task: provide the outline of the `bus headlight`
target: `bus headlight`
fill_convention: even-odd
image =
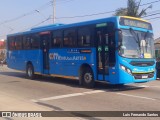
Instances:
[[[132,74],[131,70],[128,68],[122,65],[120,65],[120,68],[126,72],[130,74]]]
[[[131,74],[131,70],[129,69],[127,69],[127,71],[130,75]]]

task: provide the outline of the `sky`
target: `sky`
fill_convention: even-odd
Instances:
[[[53,0],[0,0],[0,39],[6,39],[6,35],[9,34],[25,31],[30,29],[34,27],[42,26],[46,25],[53,24]],[[56,22],[54,23],[60,23],[67,24],[96,19],[104,18],[112,16],[115,13],[110,11],[114,11],[118,8],[125,7],[127,7],[127,0],[56,0],[56,8],[55,6],[56,12]],[[139,9],[144,9],[151,5],[147,3],[152,3],[152,9],[148,8],[147,11],[148,15],[153,15],[143,18],[149,20],[152,24],[153,25],[154,35],[155,39],[160,37],[160,7],[159,9],[160,4],[160,0],[142,0],[142,5]]]

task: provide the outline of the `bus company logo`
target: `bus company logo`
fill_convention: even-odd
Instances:
[[[154,68],[149,68],[144,70],[142,69],[135,68],[134,67],[133,72],[146,72],[144,71],[150,72],[154,71]]]
[[[149,68],[148,71],[154,71],[154,68]]]
[[[57,53],[50,53],[49,58],[52,60],[58,60],[71,61],[82,61],[87,60],[87,57],[85,56],[64,56],[60,55]]]
[[[135,69],[134,67],[133,72],[145,72],[145,70],[136,68]]]
[[[134,68],[133,71],[138,71],[138,69],[136,68]]]
[[[53,60],[54,59],[54,55],[55,54],[51,53],[49,55],[50,60]]]

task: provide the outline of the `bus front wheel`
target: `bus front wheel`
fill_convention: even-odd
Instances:
[[[26,72],[27,78],[32,79],[34,79],[34,69],[32,64],[28,64],[27,67]]]
[[[80,80],[82,85],[85,87],[89,88],[93,88],[95,84],[93,73],[91,69],[90,68],[86,68],[82,70],[80,76]]]

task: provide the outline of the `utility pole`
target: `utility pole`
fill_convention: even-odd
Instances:
[[[55,23],[56,13],[56,0],[53,0],[53,25]]]

